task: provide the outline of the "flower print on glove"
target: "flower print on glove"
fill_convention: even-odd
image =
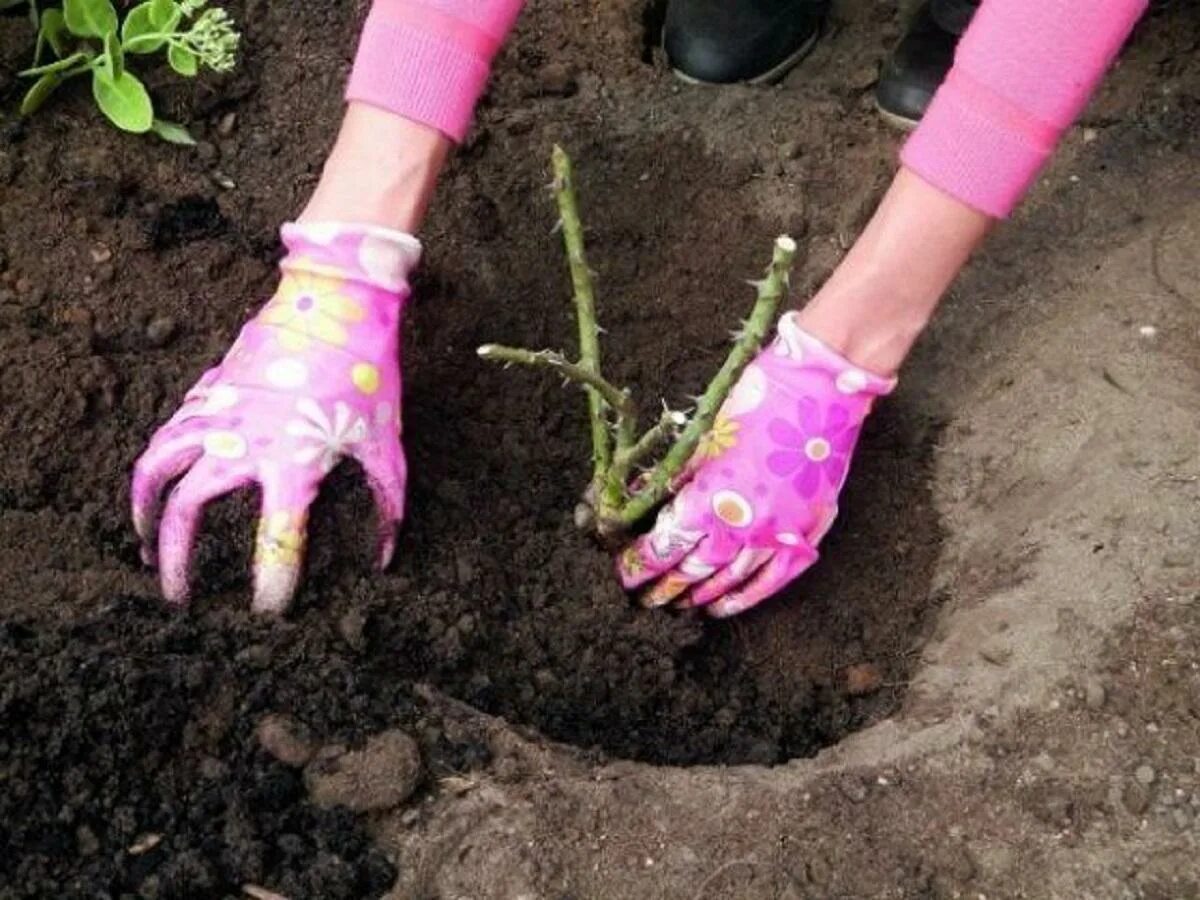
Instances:
[[[393,554],[395,528],[403,516],[406,469],[400,438],[401,388],[398,339],[401,310],[408,293],[407,276],[420,259],[420,243],[410,235],[372,227],[324,223],[285,225],[281,233],[287,250],[276,295],[245,327],[222,362],[205,373],[187,395],[180,409],[155,435],[134,468],[132,492],[133,517],[146,563],[160,567],[164,596],[175,605],[187,603],[191,551],[206,502],[251,483],[261,486],[262,510],[254,557],[254,610],[275,613],[286,610],[297,584],[304,553],[308,510],[322,480],[344,455],[356,459],[365,471],[379,511],[378,564],[385,567]],[[173,479],[179,480],[163,504],[162,492]]]
[[[796,312],[782,316],[775,340],[745,370],[689,464],[675,497],[660,513],[653,529],[628,547],[618,558],[619,576],[627,589],[651,583],[642,600],[648,606],[704,607],[709,614],[722,618],[744,611],[783,588],[817,560],[817,546],[835,519],[838,499],[863,422],[876,397],[889,393],[896,383],[855,366],[798,326]]]

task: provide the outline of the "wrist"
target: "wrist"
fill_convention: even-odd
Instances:
[[[450,147],[449,139],[434,129],[366,104],[350,103],[336,143],[327,160],[320,180],[308,204],[296,221],[350,221],[412,233],[419,229]]]
[[[878,270],[868,264],[841,267],[797,314],[797,324],[854,364],[879,375],[889,377],[895,374],[929,321],[938,298],[936,294],[930,297],[914,296],[888,279],[880,278]]]

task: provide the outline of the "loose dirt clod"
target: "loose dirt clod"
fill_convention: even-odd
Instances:
[[[256,729],[256,735],[264,750],[286,765],[294,767],[302,767],[310,761],[316,751],[316,747],[307,729],[300,723],[286,716],[272,714],[263,718]]]
[[[310,798],[319,807],[343,806],[358,812],[386,809],[397,806],[411,796],[422,774],[420,752],[415,741],[400,730],[389,730],[370,738],[363,749],[340,754],[329,759],[317,759],[308,766],[304,775]]]

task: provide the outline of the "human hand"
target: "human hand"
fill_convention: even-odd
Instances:
[[[648,606],[703,607],[708,614],[723,618],[746,610],[780,590],[817,560],[817,546],[837,516],[837,502],[862,425],[876,398],[893,390],[895,379],[882,378],[854,365],[799,327],[797,312],[782,316],[776,339],[745,370],[686,469],[675,497],[660,513],[653,529],[627,547],[618,560],[619,577],[628,590],[654,581],[642,600]]]
[[[191,550],[206,502],[255,482],[262,488],[261,514],[254,556],[254,611],[280,614],[287,608],[297,584],[305,546],[308,511],[323,478],[348,454],[363,466],[379,511],[378,565],[387,566],[393,552],[395,528],[403,516],[406,469],[400,438],[401,388],[398,339],[401,310],[409,292],[406,278],[420,258],[420,243],[408,234],[370,226],[330,223],[285,224],[281,234],[288,254],[281,264],[281,281],[273,298],[243,329],[222,363],[204,373],[173,417],[159,429],[134,467],[132,490],[133,518],[147,565],[158,564],[165,598],[174,605],[187,604]],[[175,478],[180,478],[163,506],[162,491]]]

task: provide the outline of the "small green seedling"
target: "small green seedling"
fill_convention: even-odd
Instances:
[[[37,42],[33,67],[19,74],[36,79],[20,105],[23,116],[33,114],[62,83],[75,76],[91,74],[93,98],[106,117],[117,127],[133,133],[151,132],[172,143],[193,144],[193,139],[183,126],[156,118],[150,96],[141,80],[126,68],[127,55],[149,55],[165,50],[169,66],[180,75],[193,78],[202,67],[219,73],[232,70],[240,36],[226,10],[208,7],[208,0],[148,0],[131,8],[121,22],[111,0],[63,0],[62,7],[32,13],[37,20]],[[39,64],[47,47],[57,59],[49,64]]]

